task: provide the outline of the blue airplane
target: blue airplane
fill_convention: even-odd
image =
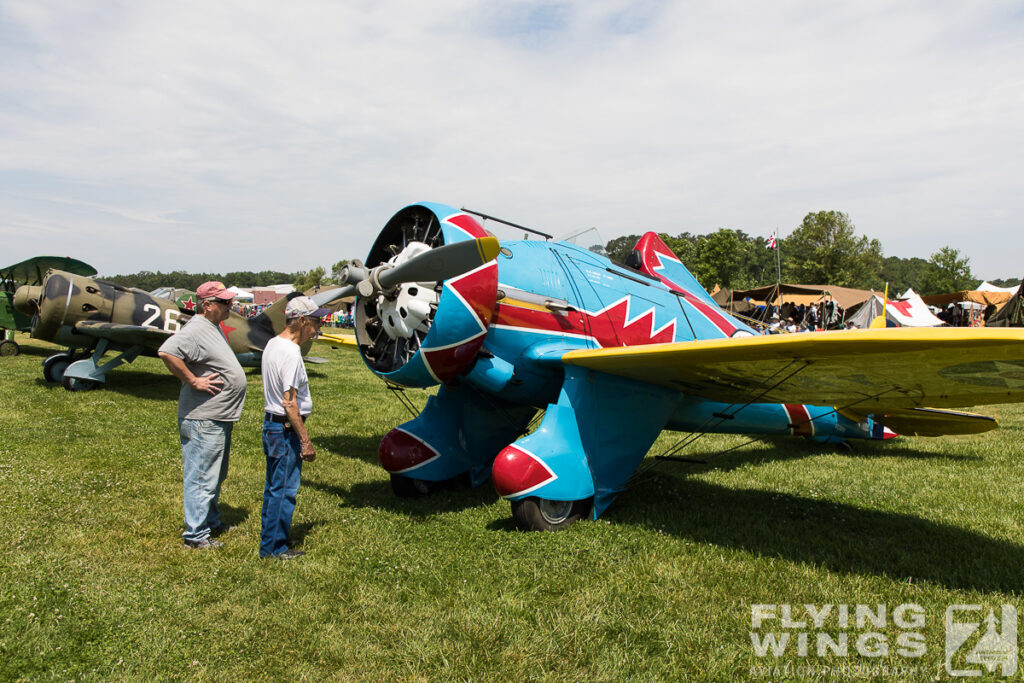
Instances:
[[[385,225],[364,263],[356,263],[342,276],[347,285],[334,295],[356,293],[355,338],[366,367],[387,382],[406,387],[442,386],[416,418],[391,430],[380,442],[379,457],[397,495],[421,495],[452,481],[467,480],[476,487],[491,478],[498,493],[510,502],[514,519],[525,530],[558,530],[583,517],[598,518],[623,489],[662,430],[798,436],[835,444],[854,439],[887,439],[900,434],[928,435],[977,433],[997,427],[993,419],[947,408],[1024,400],[1024,331],[1011,329],[881,329],[764,336],[720,308],[655,232],[643,235],[625,265],[569,243],[540,240],[498,242],[472,213],[439,204],[421,203],[403,208]],[[538,427],[530,431],[537,410],[545,411]]]

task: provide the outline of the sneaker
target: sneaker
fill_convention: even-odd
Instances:
[[[277,559],[284,560],[288,560],[300,557],[304,555],[304,551],[297,550],[293,549],[289,549],[275,556]]]
[[[209,538],[199,541],[185,541],[185,546],[191,549],[202,550],[215,549],[223,546],[225,543]]]
[[[215,527],[211,527],[211,536],[218,536],[234,530],[238,527],[235,525],[228,526],[222,524]]]

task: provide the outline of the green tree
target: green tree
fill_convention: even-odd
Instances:
[[[696,241],[697,260],[690,266],[691,272],[705,288],[712,288],[717,284],[723,287],[732,287],[743,266],[741,259],[741,241],[736,231],[729,229],[720,229],[713,233],[698,237]]]
[[[972,289],[980,282],[972,275],[968,256],[961,257],[958,250],[945,245],[937,252],[932,254],[922,280],[922,294],[927,295],[954,292],[963,290]]]
[[[341,282],[341,272],[344,267],[349,264],[349,259],[342,259],[334,264],[331,269],[330,274],[331,279],[335,282]]]
[[[855,227],[847,214],[835,211],[822,211],[806,215],[801,225],[782,243],[783,279],[794,283],[813,284],[826,284],[867,289],[879,287],[883,259],[881,243],[877,240],[855,235]]]
[[[633,248],[640,239],[640,235],[631,234],[610,240],[605,247],[605,255],[612,260],[621,263],[625,263]]]
[[[893,256],[884,258],[881,276],[882,281],[888,283],[890,294],[900,294],[911,287],[920,294],[925,271],[928,267],[928,261],[919,257],[905,258]]]
[[[322,266],[317,266],[310,270],[300,273],[299,277],[295,280],[294,285],[295,289],[300,292],[304,292],[310,288],[326,284],[325,280],[326,272]]]

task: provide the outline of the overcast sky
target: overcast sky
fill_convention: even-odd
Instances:
[[[106,275],[145,271],[303,270],[365,255],[380,228],[399,208],[422,199],[468,207],[558,235],[595,225],[603,240],[644,231],[707,233],[724,226],[767,237],[775,227],[784,239],[813,210],[848,212],[859,233],[881,240],[886,255],[927,257],[947,244],[969,257],[976,277],[1024,276],[1024,3],[977,0],[716,1],[604,0],[517,2],[505,0],[362,1],[174,0],[0,0],[0,266],[43,253],[81,258]]]

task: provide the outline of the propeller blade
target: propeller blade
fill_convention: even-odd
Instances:
[[[498,239],[493,237],[485,237],[472,240],[457,242],[432,249],[396,267],[380,271],[378,277],[381,288],[385,289],[407,282],[439,282],[469,271],[497,257],[500,247]]]
[[[332,289],[317,293],[311,297],[317,306],[323,306],[329,304],[338,299],[348,296],[354,295],[356,291],[355,286],[350,285]]]

